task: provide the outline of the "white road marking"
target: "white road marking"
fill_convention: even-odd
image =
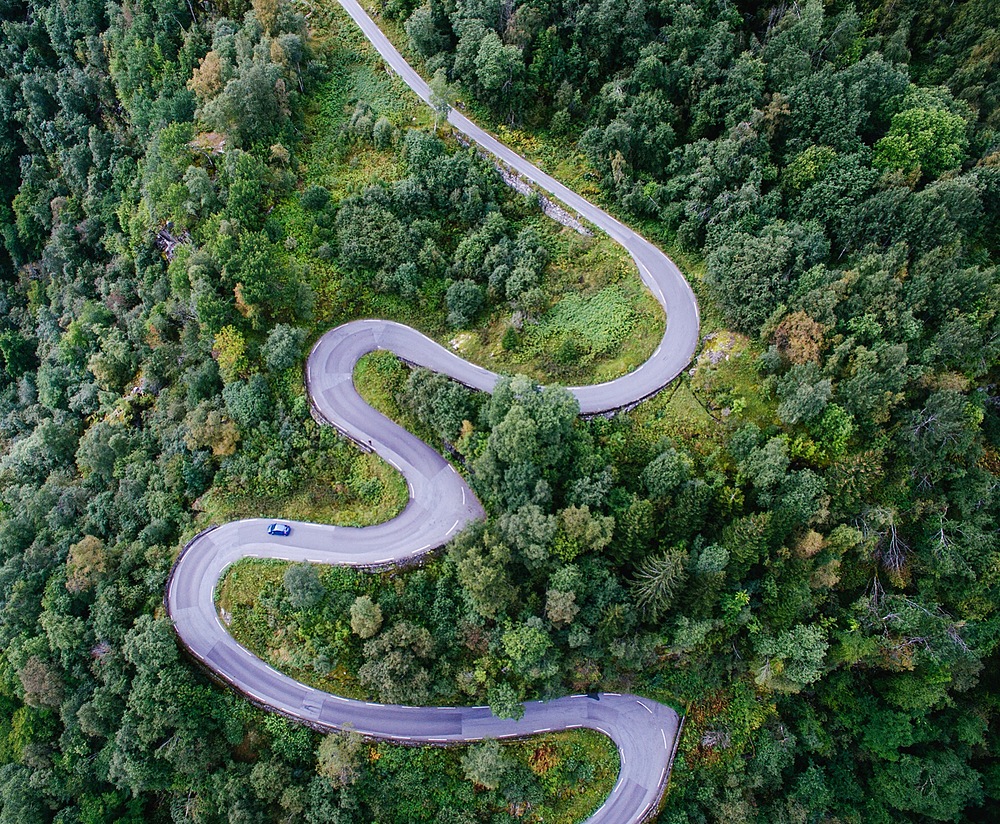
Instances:
[[[643,701],[637,699],[637,703],[645,709],[651,714],[654,714],[652,709],[646,705]]]
[[[665,737],[665,732],[662,728],[661,731],[661,736],[663,740],[664,746],[667,749],[669,749],[667,742],[666,735]]]

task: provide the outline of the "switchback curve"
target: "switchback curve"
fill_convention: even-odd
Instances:
[[[310,688],[275,670],[235,642],[222,624],[214,606],[214,588],[228,566],[245,556],[359,566],[379,566],[404,562],[443,545],[468,524],[486,514],[462,477],[436,451],[364,403],[353,384],[353,368],[362,355],[378,349],[392,351],[410,363],[438,371],[476,389],[491,392],[499,376],[465,361],[413,329],[387,321],[366,320],[347,323],[323,335],[307,358],[306,381],[315,414],[364,447],[373,449],[403,473],[411,498],[399,517],[366,529],[293,522],[289,538],[272,538],[266,534],[267,520],[254,519],[232,522],[200,534],[185,547],[172,569],[164,601],[179,636],[186,648],[215,675],[259,703],[319,729],[352,731],[398,742],[443,745],[585,727],[607,734],[618,746],[622,770],[608,800],[588,821],[592,824],[617,824],[644,821],[655,811],[664,786],[678,728],[678,716],[671,708],[639,696],[604,693],[597,696],[575,695],[551,701],[527,703],[521,720],[496,719],[487,707],[411,707],[350,700]],[[664,337],[651,358],[632,373],[603,384],[571,389],[585,415],[627,407],[657,392],[686,368],[698,338],[698,310],[692,291],[676,266],[657,248],[514,153],[454,110],[448,116],[453,126],[618,241],[634,257],[643,281],[668,314]],[[338,0],[385,59],[422,99],[429,100],[429,89],[354,0]]]

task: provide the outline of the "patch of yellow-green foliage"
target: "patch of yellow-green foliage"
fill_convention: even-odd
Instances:
[[[405,506],[408,500],[406,483],[398,472],[374,454],[357,451],[350,463],[349,470],[343,475],[320,475],[307,478],[288,494],[256,496],[212,489],[201,498],[199,503],[203,511],[203,523],[223,523],[236,519],[262,517],[346,526],[363,526],[380,523],[395,517]]]

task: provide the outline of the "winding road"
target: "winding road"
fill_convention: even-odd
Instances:
[[[268,520],[253,519],[234,522],[201,533],[183,549],[171,573],[164,602],[185,648],[218,677],[261,704],[322,730],[346,730],[404,743],[449,744],[587,727],[608,735],[617,745],[622,769],[610,796],[588,821],[594,824],[619,824],[644,821],[655,812],[665,784],[680,719],[672,709],[649,699],[612,693],[527,703],[521,720],[497,719],[487,707],[409,707],[351,700],[310,688],[278,672],[238,644],[221,623],[214,604],[214,589],[227,567],[245,556],[360,566],[386,565],[408,560],[445,544],[466,525],[486,515],[462,476],[433,449],[367,405],[356,391],[352,378],[354,366],[362,355],[378,349],[391,350],[409,363],[433,369],[478,390],[491,392],[499,376],[467,362],[412,328],[379,319],[347,323],[325,334],[314,347],[306,364],[306,379],[314,413],[365,448],[371,448],[399,470],[408,484],[410,499],[402,513],[391,521],[362,529],[293,522],[290,538],[271,538],[266,531]],[[643,281],[668,314],[665,336],[650,359],[635,371],[608,383],[571,389],[585,415],[629,407],[662,389],[686,367],[694,351],[698,334],[698,310],[694,295],[680,271],[659,249],[516,154],[453,109],[447,117],[452,126],[612,237],[632,254]],[[339,0],[385,60],[424,101],[429,101],[430,89],[354,0]]]

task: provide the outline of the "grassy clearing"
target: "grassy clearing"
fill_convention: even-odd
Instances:
[[[355,367],[354,374],[355,385],[364,400],[377,410],[398,423],[409,431],[418,433],[423,430],[422,425],[415,416],[399,404],[397,399],[406,382],[409,372],[406,366],[392,353],[385,351],[377,351],[364,356]]]
[[[676,382],[659,394],[646,401],[630,412],[639,429],[648,433],[649,440],[654,442],[664,436],[696,446],[703,443],[707,449],[719,442],[724,432],[702,404],[692,388],[690,379],[681,376]]]
[[[763,427],[777,423],[774,400],[762,388],[761,376],[757,368],[758,349],[744,336],[723,331],[710,335],[698,360],[693,385],[694,391],[719,420],[753,422]]]
[[[242,493],[232,493],[214,488],[199,499],[202,523],[224,523],[231,520],[256,517],[277,518],[345,526],[365,526],[389,520],[401,512],[408,500],[407,486],[401,475],[376,455],[362,452],[345,443],[345,448],[355,452],[347,472],[324,473],[306,479],[288,494],[255,496]]]
[[[451,337],[451,344],[466,358],[496,371],[525,373],[540,381],[594,383],[609,380],[633,370],[648,358],[663,335],[664,312],[641,283],[626,251],[605,236],[588,238],[539,216],[534,227],[545,236],[553,253],[546,284],[553,303],[536,321],[528,321],[516,329],[510,312],[496,312],[480,330]]]

